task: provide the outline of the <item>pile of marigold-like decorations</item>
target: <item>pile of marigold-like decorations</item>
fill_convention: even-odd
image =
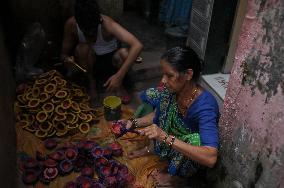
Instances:
[[[15,103],[16,124],[26,130],[32,133],[39,138],[43,139],[49,137],[57,136],[59,137],[68,134],[72,135],[78,132],[84,133],[88,133],[91,125],[92,125],[98,121],[98,117],[103,114],[97,110],[90,107],[89,102],[90,97],[87,94],[84,88],[72,83],[67,82],[55,69],[38,76],[33,83],[25,84],[21,84],[17,89],[17,99]]]
[[[57,141],[53,138],[45,140],[45,147],[51,151],[47,156],[37,151],[35,158],[27,157],[20,160],[20,168],[22,172],[22,180],[27,185],[34,185],[39,181],[47,185],[59,176],[65,176],[73,172],[80,173],[77,178],[72,181],[65,184],[64,188],[90,188],[88,187],[97,188],[105,187],[114,188],[112,187],[121,188],[126,187],[134,183],[134,176],[131,174],[126,166],[113,159],[113,156],[118,157],[122,156],[123,152],[121,145],[115,141],[106,147],[99,146],[96,142],[89,140],[82,141],[75,143],[69,142],[60,147],[57,147]]]

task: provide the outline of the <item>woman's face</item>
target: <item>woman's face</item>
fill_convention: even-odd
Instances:
[[[186,81],[186,77],[185,75],[180,73],[171,66],[166,60],[162,59],[160,62],[163,74],[162,81],[165,85],[170,91],[170,92],[174,93],[178,93],[183,87]]]

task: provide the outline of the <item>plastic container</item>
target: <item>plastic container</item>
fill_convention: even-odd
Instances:
[[[110,121],[119,120],[121,116],[121,103],[122,103],[120,98],[116,96],[109,96],[105,98],[103,102],[104,110],[104,116],[107,121]]]

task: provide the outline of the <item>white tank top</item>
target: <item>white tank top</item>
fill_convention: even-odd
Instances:
[[[92,47],[96,55],[103,55],[112,52],[116,50],[118,45],[117,44],[117,39],[115,38],[109,41],[104,41],[102,34],[101,28],[101,24],[99,24],[98,29],[96,42],[92,44]],[[83,33],[80,29],[78,25],[77,23],[77,26],[78,36],[79,42],[85,43],[86,41],[86,39]]]

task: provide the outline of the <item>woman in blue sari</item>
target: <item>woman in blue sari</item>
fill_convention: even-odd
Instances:
[[[202,88],[198,83],[201,70],[201,63],[197,55],[192,49],[179,47],[175,47],[167,51],[161,58],[160,64],[163,72],[163,76],[162,80],[163,86],[156,88],[151,88],[142,93],[141,97],[142,101],[152,105],[155,111],[141,118],[127,120],[127,128],[147,127],[138,130],[140,133],[153,140],[153,146],[148,146],[140,150],[134,151],[129,154],[129,158],[133,158],[141,156],[151,152],[151,150],[162,158],[168,161],[168,165],[167,172],[155,172],[153,175],[160,185],[168,184],[174,176],[187,177],[193,174],[202,166],[213,167],[217,160],[218,147],[219,143],[218,138],[218,126],[219,111],[218,105],[214,97],[207,91]]]

